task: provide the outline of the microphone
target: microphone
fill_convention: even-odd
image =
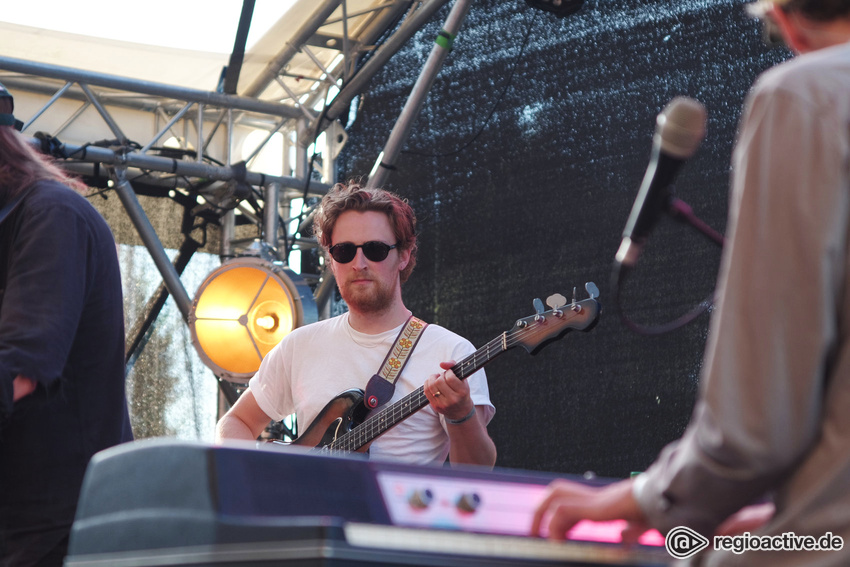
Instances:
[[[615,256],[616,262],[630,268],[636,264],[642,249],[652,229],[657,222],[662,212],[667,211],[671,197],[669,190],[673,180],[684,162],[695,153],[705,135],[706,111],[701,102],[685,97],[675,97],[658,116],[650,162],[624,230],[621,245]]]

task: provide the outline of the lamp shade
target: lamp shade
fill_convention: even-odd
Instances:
[[[287,334],[305,322],[301,295],[291,276],[298,277],[282,265],[256,257],[244,257],[230,260],[209,274],[198,289],[189,317],[193,343],[203,361],[219,375],[228,379],[247,379],[257,371],[264,356]]]

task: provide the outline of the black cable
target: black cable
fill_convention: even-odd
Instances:
[[[295,246],[296,236],[300,231],[300,226],[303,220],[305,209],[307,205],[307,200],[309,193],[309,188],[311,181],[315,160],[318,156],[317,152],[314,151],[309,162],[306,174],[306,180],[302,196],[302,204],[297,219],[297,224],[298,228],[294,230],[290,241],[286,239],[284,239],[287,257],[290,250]],[[318,136],[317,132],[313,140],[314,148]],[[328,108],[327,104],[323,113],[323,116]],[[317,123],[317,129],[321,120],[321,119]]]
[[[97,196],[103,196],[104,199],[108,198],[107,197],[103,195],[103,194],[113,190],[113,188],[112,187],[108,187],[101,190],[85,195],[86,198],[89,198]]]
[[[326,98],[323,109],[318,118],[315,127],[312,138],[312,143],[314,147],[314,151],[310,159],[306,173],[305,185],[302,194],[302,201],[301,210],[298,215],[297,222],[299,228],[303,218],[309,192],[310,185],[314,168],[314,164],[318,154],[315,150],[315,145],[321,132],[319,130],[324,120],[331,105]],[[286,238],[284,240],[286,258],[288,258],[289,252],[294,246],[299,229],[293,230],[291,241]],[[284,236],[287,231],[284,230]]]
[[[187,157],[197,159],[198,154],[197,150],[191,150],[179,148],[170,148],[162,146],[154,146],[149,149],[150,151],[155,152],[160,156],[174,159]],[[224,167],[224,163],[210,156],[205,153],[201,153],[201,159],[207,163]]]
[[[714,292],[688,312],[669,322],[654,326],[648,326],[634,322],[627,316],[621,305],[620,291],[630,271],[629,267],[625,267],[619,262],[615,262],[611,278],[610,286],[613,292],[613,298],[614,310],[618,313],[623,324],[631,330],[640,334],[650,336],[659,336],[676,330],[690,323],[712,306],[714,299]]]
[[[619,314],[622,321],[626,327],[640,334],[655,336],[667,333],[678,329],[691,322],[713,305],[714,299],[714,292],[688,312],[670,322],[656,326],[647,326],[636,323],[627,316],[622,308],[620,297],[620,290],[631,270],[631,266],[625,266],[620,262],[615,262],[610,282],[614,295],[614,308]],[[677,197],[669,196],[663,210],[668,215],[677,222],[688,225],[695,229],[709,240],[721,248],[725,246],[725,237],[695,215],[692,208],[686,203]]]
[[[476,141],[478,137],[482,134],[511,85],[518,66],[523,56],[529,40],[532,29],[536,21],[537,12],[533,12],[533,15],[529,24],[518,54],[515,59],[515,63],[502,90],[487,117],[475,135],[460,147],[452,151],[444,153],[430,153],[413,150],[400,150],[404,154],[415,155],[425,157],[447,157],[462,152]]]

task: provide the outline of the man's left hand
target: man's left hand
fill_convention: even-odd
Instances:
[[[424,383],[423,390],[431,405],[436,412],[444,415],[448,419],[458,420],[463,418],[471,412],[474,406],[470,394],[470,389],[467,382],[458,378],[451,370],[455,365],[455,361],[441,362],[440,366],[445,372],[429,376]]]

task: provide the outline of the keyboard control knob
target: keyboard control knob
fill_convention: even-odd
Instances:
[[[479,495],[475,493],[464,493],[457,499],[456,506],[459,511],[466,513],[472,513],[476,511],[481,503],[481,499]]]
[[[423,509],[428,508],[433,499],[433,492],[429,489],[417,489],[412,491],[408,498],[408,502],[411,507],[415,509]]]

